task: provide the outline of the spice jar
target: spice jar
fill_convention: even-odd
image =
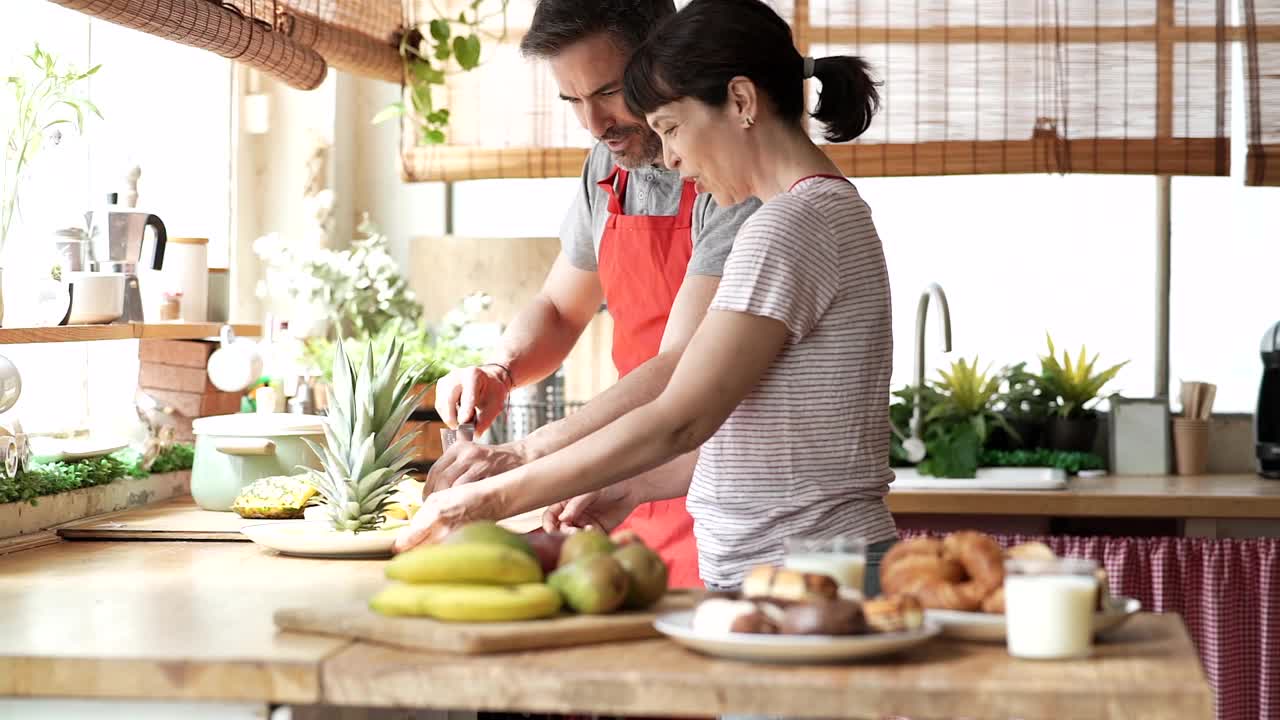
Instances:
[[[181,306],[182,292],[178,291],[170,291],[163,294],[164,300],[160,307],[159,317],[161,321],[176,321],[180,319],[181,315]]]

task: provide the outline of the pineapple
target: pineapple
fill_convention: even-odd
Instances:
[[[278,476],[262,478],[243,489],[233,502],[231,509],[244,518],[259,519],[294,519],[303,517],[305,508],[309,500],[316,495],[316,489],[308,480],[308,475]]]
[[[403,347],[395,340],[375,369],[372,345],[367,345],[358,371],[348,359],[342,342],[336,343],[333,364],[333,385],[325,426],[327,447],[306,441],[321,460],[322,470],[308,470],[311,481],[323,499],[326,512],[333,530],[357,532],[375,530],[385,521],[385,514],[398,483],[409,471],[406,467],[413,458],[412,446],[418,432],[410,433],[393,441],[427,390],[412,392],[418,373],[415,369],[400,373],[399,368]]]

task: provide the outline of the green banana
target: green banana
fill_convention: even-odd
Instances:
[[[506,586],[446,584],[417,585],[409,584],[394,584],[382,590],[369,601],[371,609],[383,615],[402,616],[427,616],[438,620],[460,622],[493,622],[530,620],[551,616],[559,611],[562,601],[559,593],[540,582]]]
[[[542,582],[543,576],[539,562],[528,554],[504,545],[477,543],[460,543],[422,546],[396,556],[386,566],[386,577],[410,583],[474,583],[496,585],[513,585]]]

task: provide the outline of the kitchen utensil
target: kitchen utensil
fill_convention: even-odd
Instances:
[[[207,510],[229,510],[235,498],[244,487],[263,477],[297,474],[302,467],[320,469],[319,460],[305,442],[304,437],[322,446],[326,443],[321,417],[285,413],[275,414],[244,413],[196,419],[193,423],[193,431],[196,439],[194,464],[191,481],[191,495],[198,505]]]
[[[940,626],[927,620],[921,629],[903,632],[837,636],[833,635],[790,635],[700,631],[692,627],[693,609],[663,614],[655,622],[655,629],[677,642],[704,654],[738,660],[781,663],[825,663],[894,654],[922,644],[940,633]]]
[[[1178,417],[1173,419],[1173,427],[1176,469],[1178,475],[1203,475],[1207,470],[1209,450],[1210,421],[1183,417]]]
[[[258,351],[257,343],[250,340],[238,340],[229,324],[221,328],[220,336],[221,340],[220,347],[211,354],[207,364],[207,371],[211,382],[216,388],[225,392],[240,392],[256,381],[261,376],[263,369],[263,360]]]
[[[122,272],[68,272],[66,279],[73,289],[70,314],[67,322],[72,325],[113,323],[124,315],[127,277]]]
[[[91,270],[98,272],[122,273],[125,277],[122,316],[125,322],[142,322],[144,318],[137,273],[140,266],[159,271],[163,266],[167,235],[163,221],[156,215],[123,207],[116,204],[116,194],[108,195],[108,205],[102,209],[89,211],[85,215],[86,223],[91,229],[90,233],[92,257]],[[144,249],[147,228],[152,228],[154,240],[144,258]]]
[[[22,386],[21,374],[16,366],[6,356],[0,355],[0,413],[8,412],[15,406],[21,396]]]
[[[573,646],[651,638],[660,635],[653,622],[661,614],[691,607],[696,595],[679,590],[670,592],[651,610],[594,615],[565,615],[530,621],[474,623],[437,621],[429,618],[383,616],[372,612],[364,601],[281,609],[273,616],[278,629],[293,632],[307,632],[365,640],[412,649],[463,654],[480,654]]]
[[[447,427],[440,429],[443,450],[447,451],[451,445],[460,439],[467,442],[474,442],[474,437],[475,427],[474,423],[460,423],[457,429],[452,429]]]
[[[68,228],[55,231],[54,238],[57,253],[63,272],[81,272],[89,270],[89,237],[85,230],[78,228]]]
[[[148,313],[162,305],[166,294],[172,292],[181,292],[178,318],[185,322],[204,322],[208,320],[209,275],[208,266],[208,239],[196,237],[168,237],[162,270],[143,270],[139,275],[144,291],[145,305]]]

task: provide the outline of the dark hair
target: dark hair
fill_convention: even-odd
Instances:
[[[520,50],[524,56],[544,59],[556,56],[570,45],[596,33],[607,33],[624,49],[630,51],[639,47],[659,21],[676,13],[674,0],[538,0],[529,29],[520,43]]]
[[[789,25],[761,0],[693,0],[676,14],[663,20],[631,58],[624,77],[625,98],[631,111],[641,117],[661,106],[688,96],[717,107],[726,103],[729,81],[736,76],[747,77],[766,95],[782,118],[799,122],[804,112],[804,60],[795,48]],[[879,105],[879,95],[866,62],[858,56],[835,56],[816,59],[813,75],[823,84],[812,116],[825,126],[824,136],[831,142],[846,142],[864,133]]]

